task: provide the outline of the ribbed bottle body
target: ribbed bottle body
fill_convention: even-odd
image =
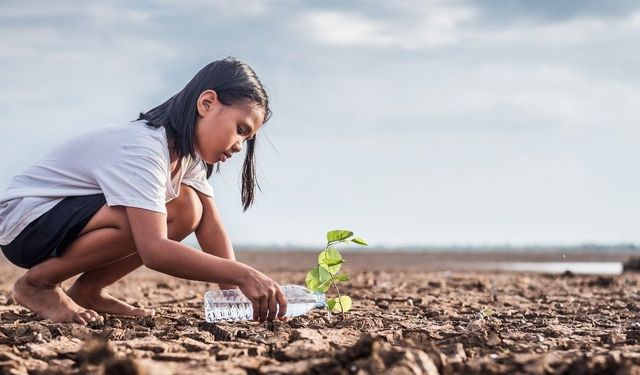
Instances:
[[[253,307],[251,301],[238,289],[209,291],[204,296],[205,318],[208,322],[233,321],[248,320],[253,319]],[[281,287],[287,299],[287,312],[284,316],[293,317],[303,315],[307,313],[314,308],[321,308],[325,306],[325,295],[322,293],[314,293],[299,285],[286,285]]]

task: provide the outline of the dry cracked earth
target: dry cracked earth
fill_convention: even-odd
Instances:
[[[623,374],[640,373],[640,305],[639,301],[640,275],[631,273],[611,277],[595,276],[494,273],[366,271],[356,273],[341,289],[354,299],[354,309],[343,318],[320,310],[285,322],[206,323],[203,319],[202,294],[216,285],[176,279],[142,269],[110,288],[111,293],[132,303],[156,308],[156,316],[152,318],[131,318],[106,315],[104,322],[86,326],[54,323],[41,319],[14,302],[10,293],[12,282],[19,273],[9,268],[0,278],[0,374],[192,374],[215,373],[238,374],[452,374],[456,373],[473,374]],[[269,275],[282,283],[302,283],[304,272],[274,272]]]

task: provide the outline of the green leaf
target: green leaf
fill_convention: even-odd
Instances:
[[[320,253],[318,257],[318,262],[320,265],[324,265],[331,274],[336,274],[340,269],[341,265],[344,261],[339,251],[334,248],[328,248]]]
[[[326,293],[333,283],[339,281],[347,281],[349,280],[349,276],[345,274],[341,274],[339,275],[335,275],[330,278],[330,279],[323,282],[319,284],[316,288],[319,291],[325,292]]]
[[[329,299],[326,303],[327,308],[329,311],[333,311],[334,307],[335,307],[336,301],[333,299]]]
[[[329,290],[331,286],[334,281],[335,280],[332,279],[328,280],[323,283],[322,283],[317,287],[317,291],[320,291],[325,293]]]
[[[346,312],[350,310],[352,306],[352,301],[350,297],[348,296],[342,295],[344,296],[334,298],[327,301],[327,306],[329,309],[331,311]],[[334,303],[329,303],[332,301]]]
[[[326,266],[322,265],[319,264],[316,268],[318,269],[319,277],[320,282],[323,283],[327,281],[330,281],[333,275],[329,272]]]
[[[321,291],[326,292],[329,288],[332,276],[330,272],[322,265],[318,265],[307,274],[305,281],[306,285],[309,290],[314,292]]]
[[[357,244],[365,246],[368,246],[368,244],[364,239],[357,237],[355,239],[354,237],[351,241]]]
[[[327,242],[330,243],[344,240],[352,236],[353,236],[353,232],[345,230],[332,230],[327,233]]]
[[[308,272],[306,276],[305,282],[307,289],[308,289],[313,292],[317,291],[317,288],[320,283],[319,281],[319,277],[317,272],[314,273],[315,268],[314,270]]]

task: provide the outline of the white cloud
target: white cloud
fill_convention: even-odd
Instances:
[[[378,46],[388,46],[394,44],[394,39],[391,35],[386,35],[386,25],[382,22],[378,22],[357,14],[347,14],[337,11],[318,11],[301,16],[301,23],[310,32],[312,37],[318,41],[332,45],[347,46],[351,45]]]
[[[40,1],[27,4],[19,2],[3,2],[0,6],[0,19],[10,19],[16,21],[27,22],[31,20],[37,21],[44,20],[49,21],[73,17],[79,22],[93,25],[95,27],[114,27],[118,25],[133,23],[145,23],[149,21],[151,14],[149,8],[142,10],[131,7],[126,3],[114,1],[109,2],[89,1],[82,2],[68,1],[60,1],[52,2]]]
[[[271,6],[273,2],[268,0],[247,0],[243,1],[227,0],[218,0],[214,1],[208,0],[187,0],[183,1],[161,0],[158,2],[172,9],[177,9],[183,12],[192,14],[195,16],[205,14],[214,14],[219,17],[233,18],[266,16],[269,12]]]
[[[467,33],[466,38],[479,42],[499,44],[503,47],[512,45],[544,47],[548,48],[557,46],[580,45],[589,45],[601,40],[609,40],[612,35],[621,35],[638,27],[634,25],[633,15],[630,17],[609,19],[589,17],[582,17],[547,23],[534,23],[524,19],[502,28],[495,29],[477,30]]]
[[[627,20],[627,23],[629,27],[638,29],[639,27],[640,29],[640,11],[635,11],[630,14]]]
[[[410,2],[395,8],[397,16],[372,16],[362,12],[334,10],[315,10],[301,13],[296,28],[315,41],[332,46],[377,47],[386,47],[410,50],[431,49],[462,44],[475,45],[485,43],[500,44],[503,48],[509,45],[524,46],[555,46],[589,44],[599,40],[607,40],[613,35],[623,35],[637,31],[640,27],[640,12],[636,11],[618,18],[599,18],[592,16],[582,16],[555,21],[548,21],[537,19],[517,18],[508,23],[486,24],[472,22],[478,21],[478,11],[469,5],[453,5],[438,1]]]
[[[180,47],[157,37],[147,31],[149,14],[128,9],[116,3],[84,3],[71,6],[63,2],[60,6],[43,3],[36,7],[11,5],[2,5],[2,18],[14,18],[14,22],[0,22],[0,35],[4,36],[0,48],[0,80],[3,88],[0,92],[0,102],[3,102],[2,127],[19,137],[41,136],[44,117],[48,128],[57,129],[50,137],[54,142],[89,126],[98,126],[102,123],[132,118],[147,105],[150,91],[166,91],[167,77],[162,76],[162,66],[177,60],[181,55]],[[75,20],[74,27],[64,27],[70,20]],[[16,151],[6,147],[4,151],[11,153]],[[46,17],[48,22],[42,22],[39,17]],[[41,151],[31,150],[36,156]],[[11,124],[21,124],[17,128]]]
[[[455,75],[456,68],[442,71],[447,80],[430,82],[419,97],[409,99],[408,105],[425,114],[443,115],[463,112],[474,113],[483,112],[494,113],[494,117],[512,111],[519,111],[533,117],[545,117],[554,123],[554,127],[584,129],[589,127],[626,128],[632,118],[640,117],[640,111],[634,101],[640,94],[640,88],[634,85],[601,77],[587,76],[578,71],[571,70],[561,66],[520,67],[508,64],[482,64],[471,71]]]
[[[395,47],[410,50],[439,47],[458,43],[461,35],[461,24],[474,18],[475,12],[473,8],[466,6],[453,6],[444,4],[440,2],[428,2],[411,9],[403,9],[408,13],[396,18],[367,16],[362,13],[332,10],[319,10],[302,13],[296,27],[318,42],[338,46],[358,46]]]

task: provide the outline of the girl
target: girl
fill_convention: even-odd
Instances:
[[[255,186],[254,147],[256,134],[270,115],[268,96],[254,71],[246,64],[231,57],[207,64],[181,91],[161,105],[141,115],[137,121],[92,131],[64,143],[15,177],[0,200],[0,247],[11,262],[28,270],[13,286],[13,295],[16,301],[43,317],[56,322],[86,322],[103,319],[98,313],[129,315],[154,315],[154,310],[134,307],[108,294],[104,289],[142,265],[173,276],[217,283],[224,289],[238,287],[253,302],[254,320],[274,320],[278,306],[280,319],[286,312],[286,300],[278,284],[260,272],[235,260],[233,248],[216,207],[212,189],[207,181],[214,164],[225,161],[240,151],[245,143],[247,148],[242,173],[242,200],[245,210],[253,203]],[[179,242],[194,231],[203,252]],[[82,273],[69,289],[63,292],[60,285],[63,281]]]

